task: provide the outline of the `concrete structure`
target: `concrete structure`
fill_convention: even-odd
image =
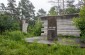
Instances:
[[[53,17],[52,16],[48,17],[47,21],[48,19],[48,24],[47,35],[47,39],[51,41],[55,40],[56,38],[57,40],[57,26],[56,17]]]
[[[26,19],[23,19],[22,22],[22,32],[27,33],[27,32],[28,22],[27,24]]]
[[[61,34],[62,35],[69,35],[76,36],[80,36],[80,29],[79,31],[75,25],[74,26],[72,19],[73,21],[73,17],[79,17],[79,15],[77,14],[71,14],[73,15],[69,15],[57,16],[49,16],[41,17],[42,23],[43,28],[41,29],[42,31],[41,35],[46,36],[47,36],[48,30],[48,21],[49,17],[53,17],[57,19],[56,20],[57,26],[56,24],[57,28],[57,33],[55,34],[59,35]]]

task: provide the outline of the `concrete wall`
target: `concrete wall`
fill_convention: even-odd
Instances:
[[[67,35],[79,36],[80,34],[80,32],[74,24],[73,26],[73,23],[72,18],[58,18],[56,19],[57,23],[57,34],[60,35],[58,34]]]
[[[76,29],[78,28],[73,24],[73,17],[79,17],[79,16],[75,14],[76,15],[68,15],[60,16],[56,16],[57,28],[57,35],[61,35],[59,34],[64,35],[69,35],[76,36],[80,36],[80,30]],[[41,19],[43,23],[42,22],[42,26],[45,28],[40,29],[45,32],[40,34],[42,35],[47,35],[47,31],[48,27],[47,29],[48,25],[48,21],[47,18],[49,17],[45,16],[47,17],[42,17]],[[54,17],[55,17],[55,16],[54,15]]]
[[[22,32],[27,33],[28,22],[27,24],[26,21],[26,20],[22,20]]]
[[[42,20],[42,27],[44,28],[40,29],[45,33],[41,33],[41,35],[46,36],[47,36],[47,32],[48,24],[48,20]]]

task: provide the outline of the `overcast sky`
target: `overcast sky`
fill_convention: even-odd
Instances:
[[[47,1],[51,1],[49,0],[30,0],[33,4],[37,13],[38,9],[42,8],[46,11],[49,11],[50,7],[52,7],[52,4]],[[7,4],[8,3],[7,0],[0,0],[0,4],[1,3]],[[16,0],[17,4],[20,0]]]
[[[47,2],[50,0],[30,0],[33,4],[35,8],[36,11],[38,11],[38,9],[42,8],[46,11],[48,11],[52,5],[49,3]],[[1,3],[7,4],[8,3],[7,0],[0,0],[0,4]],[[17,4],[20,0],[16,0]]]

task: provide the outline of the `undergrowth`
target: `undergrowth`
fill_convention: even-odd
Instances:
[[[66,46],[61,45],[57,44],[55,44],[50,46],[43,44],[32,43],[30,44],[31,43],[26,43],[24,39],[25,37],[25,36],[22,32],[18,31],[13,31],[15,32],[7,32],[3,34],[5,35],[0,35],[0,55],[84,55],[85,53],[85,49],[82,49],[78,47]]]

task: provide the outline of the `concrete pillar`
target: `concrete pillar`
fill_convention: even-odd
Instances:
[[[28,22],[27,24],[26,21],[26,20],[22,20],[22,32],[27,33]]]

